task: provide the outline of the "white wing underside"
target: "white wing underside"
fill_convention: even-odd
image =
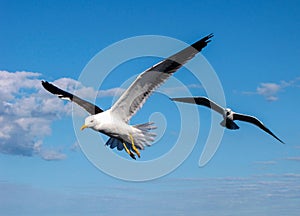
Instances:
[[[124,93],[120,97],[111,108],[111,112],[116,116],[117,116],[124,121],[128,122],[133,115],[142,107],[145,102],[155,90],[161,85],[175,72],[183,65],[189,60],[191,59],[206,46],[212,36],[211,34],[207,36],[188,47],[166,59],[158,63],[140,74]]]
[[[156,71],[145,71],[137,77],[137,78],[130,86],[121,96],[116,103],[112,106],[111,111],[125,122],[128,122],[133,115],[140,109],[156,88],[158,88],[163,82],[169,78],[172,74],[158,72]]]

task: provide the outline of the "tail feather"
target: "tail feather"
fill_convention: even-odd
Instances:
[[[150,146],[157,134],[149,132],[157,128],[154,124],[154,122],[147,122],[149,123],[140,124],[132,126],[137,129],[139,132],[138,134],[137,132],[134,138],[135,145],[140,149],[144,149],[144,146]]]
[[[134,127],[144,131],[147,131],[157,129],[157,128],[154,124],[154,122],[149,122],[145,123],[136,125],[134,125]]]
[[[151,142],[153,142],[157,134],[149,132],[157,128],[154,124],[153,122],[147,122],[149,123],[140,124],[132,126],[136,129],[136,133],[134,133],[134,138],[133,136],[135,146],[139,149],[142,150],[143,150],[145,146],[150,146],[151,144]],[[117,150],[121,151],[124,149],[123,142],[124,142],[128,149],[133,150],[132,147],[131,142],[123,141],[119,139],[112,137],[110,137],[106,143],[105,145],[109,146],[112,150],[113,149],[117,147]]]
[[[239,127],[234,121],[228,119],[224,119],[221,123],[220,121],[220,125],[227,128],[232,130],[236,130],[240,128]]]

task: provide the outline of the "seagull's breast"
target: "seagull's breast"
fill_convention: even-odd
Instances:
[[[116,116],[114,116],[112,112],[109,110],[106,111],[95,115],[95,118],[97,122],[97,124],[94,128],[94,130],[96,130],[100,132],[108,135],[113,137],[120,138],[124,136],[127,136],[128,134],[131,130],[131,126]]]
[[[229,120],[233,121],[233,115],[234,113],[231,109],[227,108],[224,110],[224,115],[223,113],[224,118],[228,119]]]

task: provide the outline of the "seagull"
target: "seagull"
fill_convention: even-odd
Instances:
[[[140,154],[139,150],[143,150],[145,146],[150,146],[153,141],[156,134],[149,132],[157,127],[153,126],[153,122],[135,125],[131,125],[128,123],[132,116],[139,110],[154,91],[157,88],[161,85],[174,73],[204,48],[211,40],[214,34],[210,34],[184,49],[166,59],[161,61],[138,75],[137,77],[129,87],[112,106],[111,108],[105,111],[95,105],[59,88],[56,86],[46,81],[42,81],[42,85],[46,90],[62,99],[72,101],[86,110],[90,114],[86,119],[81,129],[90,128],[96,131],[104,134],[110,137],[106,144],[108,146],[112,149],[116,147],[120,152],[124,149],[131,158],[136,159],[136,155],[140,158]]]
[[[223,116],[224,120],[220,122],[220,125],[229,129],[234,130],[239,129],[239,127],[234,121],[236,120],[243,121],[254,124],[255,125],[266,132],[272,136],[280,142],[284,144],[284,142],[280,139],[272,132],[259,120],[256,117],[248,115],[237,113],[228,108],[224,108],[219,105],[211,100],[205,97],[185,97],[183,98],[171,98],[171,100],[180,102],[197,104],[200,105],[205,106],[219,113]]]

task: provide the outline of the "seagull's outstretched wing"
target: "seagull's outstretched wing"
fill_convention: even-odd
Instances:
[[[211,100],[205,97],[185,97],[183,98],[171,98],[171,100],[180,102],[189,103],[205,106],[212,109],[217,112],[221,114],[222,116],[224,113],[224,108],[217,104]]]
[[[58,97],[62,99],[71,101],[77,104],[83,108],[92,115],[103,112],[104,111],[97,106],[76,96],[61,89],[46,81],[42,81],[42,84],[45,89],[51,93],[58,96]]]
[[[247,115],[236,113],[234,113],[233,116],[233,120],[238,120],[248,122],[253,124],[257,126],[272,136],[279,141],[284,144],[285,143],[281,140],[274,134],[260,121],[255,117]]]
[[[210,34],[188,47],[166,59],[153,66],[145,71],[139,75],[136,79],[129,87],[121,96],[112,107],[111,111],[121,119],[126,122],[140,109],[147,99],[153,92],[154,90],[162,84],[175,72],[183,65],[192,58],[206,46],[210,41],[209,39],[214,35]]]

